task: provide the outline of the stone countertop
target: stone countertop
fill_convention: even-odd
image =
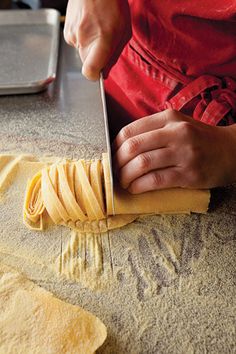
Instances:
[[[71,235],[65,228],[58,228],[58,244],[52,245],[59,251],[63,239],[62,248],[65,261],[61,277],[55,270],[53,258],[41,265],[31,261],[29,256],[37,255],[39,235],[35,235],[21,225],[21,210],[15,210],[12,217],[12,209],[6,204],[4,209],[11,211],[11,216],[15,221],[14,228],[7,229],[8,219],[0,215],[0,259],[22,271],[31,279],[60,298],[81,306],[97,315],[108,326],[108,338],[99,353],[161,354],[176,353],[235,353],[236,285],[236,190],[234,186],[213,190],[210,210],[207,214],[152,216],[141,218],[126,227],[96,236],[89,234],[79,237],[76,250],[79,262],[79,274],[75,275],[76,280],[69,274],[68,259],[75,247],[75,235]],[[98,89],[97,84],[89,83],[82,78],[79,69],[79,62],[75,51],[62,42],[59,61],[58,78],[45,92],[36,95],[0,97],[0,152],[24,152],[38,155],[45,154],[72,157],[88,157],[100,155],[104,149],[105,139],[102,127],[96,123],[97,109],[93,101],[93,95]],[[48,246],[42,245],[42,255],[49,253],[51,240],[50,233],[41,236]],[[13,235],[19,244],[9,246]],[[32,249],[27,248],[23,249],[24,244],[35,245]],[[21,247],[21,258],[15,255]],[[9,245],[3,245],[9,238]]]

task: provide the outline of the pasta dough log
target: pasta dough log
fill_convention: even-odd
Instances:
[[[102,160],[86,161],[82,160],[74,161],[65,161],[45,167],[41,172],[37,173],[27,185],[24,207],[24,222],[30,228],[42,230],[44,223],[44,219],[47,213],[55,224],[65,225],[71,228],[82,231],[104,232],[111,228],[119,227],[132,221],[140,214],[185,213],[195,212],[200,213],[206,212],[209,204],[210,194],[208,190],[191,190],[179,188],[148,192],[138,195],[133,195],[115,185],[114,198],[115,215],[113,215],[108,158],[107,154],[103,154]]]

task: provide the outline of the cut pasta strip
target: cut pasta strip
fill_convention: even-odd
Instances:
[[[74,181],[75,169],[74,163],[68,163],[63,166],[65,166],[65,170],[67,181],[69,185],[71,191],[74,197],[75,197],[75,185]]]
[[[88,216],[90,220],[99,220],[105,218],[105,216],[97,200],[93,190],[89,182],[88,177],[86,171],[85,163],[80,160],[75,163],[75,164],[81,183],[83,187],[82,189],[83,193],[83,197],[85,202],[85,206]]]
[[[85,202],[84,202],[82,189],[82,185],[80,180],[79,175],[78,169],[74,163],[75,172],[74,173],[74,184],[76,200],[77,202],[80,206],[84,214],[86,214]]]
[[[80,207],[76,201],[74,196],[71,190],[68,182],[68,178],[66,176],[64,168],[64,165],[60,164],[57,168],[58,172],[59,182],[61,193],[61,198],[71,220],[74,221],[80,220],[84,221],[87,219]]]
[[[24,222],[30,229],[37,230],[42,230],[43,228],[43,213],[45,209],[45,206],[42,200],[41,185],[41,172],[40,172],[35,175],[31,181],[28,181],[27,186],[26,195],[24,203],[24,209],[23,218]]]
[[[54,188],[56,194],[58,194],[58,174],[57,167],[56,165],[52,165],[51,167],[50,165],[49,173],[49,177]]]
[[[48,174],[48,168],[46,168],[42,170],[42,196],[43,202],[45,206],[50,217],[56,225],[62,221],[66,222],[71,219],[70,218],[66,210],[62,204],[58,196],[55,191],[51,181]]]
[[[103,212],[104,213],[105,213],[104,198],[103,194],[102,181],[103,176],[101,162],[100,160],[95,160],[91,162],[90,169],[90,180],[91,186],[93,190],[99,204]]]
[[[25,217],[26,217],[32,221],[33,223],[37,223],[40,217],[45,209],[45,207],[42,200],[41,191],[41,179],[42,173],[40,172],[35,175],[31,181],[28,181],[27,187],[26,196],[24,204],[24,211]]]
[[[88,194],[85,189],[88,186],[83,182],[87,180],[85,179],[84,181],[81,177],[81,171],[78,172],[82,187],[82,197],[84,204],[85,209],[89,220],[93,220],[96,218],[95,215],[92,210],[89,203],[87,194]],[[82,166],[82,171],[83,169],[89,184],[90,170],[88,165],[84,160],[80,160]],[[77,169],[81,168],[76,166]]]

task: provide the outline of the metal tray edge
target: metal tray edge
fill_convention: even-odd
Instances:
[[[56,78],[56,74],[58,61],[59,52],[60,32],[60,14],[58,10],[52,9],[41,9],[39,10],[4,10],[0,12],[6,12],[10,13],[15,12],[24,12],[28,14],[34,13],[34,14],[38,13],[42,13],[47,15],[47,23],[53,26],[52,46],[50,52],[48,67],[48,74],[47,78],[36,81],[28,82],[19,84],[15,83],[10,85],[0,85],[0,96],[4,95],[13,94],[20,94],[35,93],[40,92],[46,89],[49,84],[53,82]]]

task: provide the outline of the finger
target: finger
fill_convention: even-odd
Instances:
[[[77,46],[77,41],[76,36],[74,32],[72,30],[68,29],[65,28],[64,31],[64,38],[67,44],[68,44],[76,48]]]
[[[117,169],[122,168],[126,164],[137,156],[145,152],[156,150],[162,148],[167,147],[170,140],[172,140],[172,134],[164,129],[160,129],[138,135],[128,139],[121,145],[114,157],[114,164]]]
[[[102,70],[106,65],[110,58],[112,54],[112,47],[111,43],[105,41],[104,38],[99,38],[92,42],[88,47],[84,48],[80,48],[80,54],[83,62],[82,73],[87,79],[92,80],[98,80],[100,75],[100,73]]]
[[[119,171],[119,179],[120,183],[123,188],[127,188],[131,183],[140,177],[146,175],[148,172],[159,169],[167,168],[175,165],[175,154],[171,150],[167,148],[162,149],[154,150],[139,155],[133,159],[127,164]]]
[[[129,186],[128,191],[133,194],[137,194],[146,192],[148,191],[164,189],[168,188],[181,187],[182,176],[178,168],[174,167],[170,167],[170,168],[159,170],[154,171],[147,174],[137,179]]]
[[[139,135],[149,131],[151,131],[162,128],[166,125],[167,120],[166,111],[163,111],[137,120],[129,124],[123,128],[121,129],[113,143],[113,151],[117,151],[120,146],[128,139],[137,135]]]

